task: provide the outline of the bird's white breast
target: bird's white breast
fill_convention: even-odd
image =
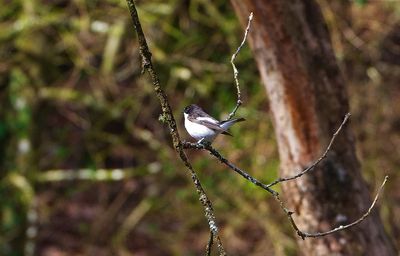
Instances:
[[[218,133],[217,133],[213,130],[203,125],[197,123],[191,122],[192,121],[188,120],[187,115],[188,114],[184,113],[185,123],[185,127],[187,131],[190,135],[191,136],[197,140],[200,140],[204,138],[206,140],[211,142],[215,137]]]

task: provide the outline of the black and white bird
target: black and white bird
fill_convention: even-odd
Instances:
[[[186,129],[190,136],[198,140],[198,144],[204,141],[212,143],[211,142],[215,139],[217,135],[221,134],[233,136],[228,132],[229,127],[238,122],[244,121],[244,118],[240,118],[232,119],[224,121],[219,121],[212,117],[202,110],[199,106],[193,104],[184,108],[184,117],[185,121],[184,124]]]

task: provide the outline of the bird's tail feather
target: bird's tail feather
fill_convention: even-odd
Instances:
[[[226,130],[230,127],[235,123],[245,121],[245,119],[243,118],[237,118],[235,119],[234,119],[223,121],[220,122],[220,127],[224,129],[225,130]]]

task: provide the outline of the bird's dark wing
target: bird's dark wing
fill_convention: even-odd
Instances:
[[[217,131],[225,132],[225,130],[221,128],[218,124],[218,121],[211,117],[212,116],[207,116],[207,118],[197,118],[189,116],[188,119],[189,121],[206,126],[208,128]]]

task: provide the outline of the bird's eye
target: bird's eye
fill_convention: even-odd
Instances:
[[[189,109],[190,106],[186,106],[183,111],[184,113],[188,113]]]

